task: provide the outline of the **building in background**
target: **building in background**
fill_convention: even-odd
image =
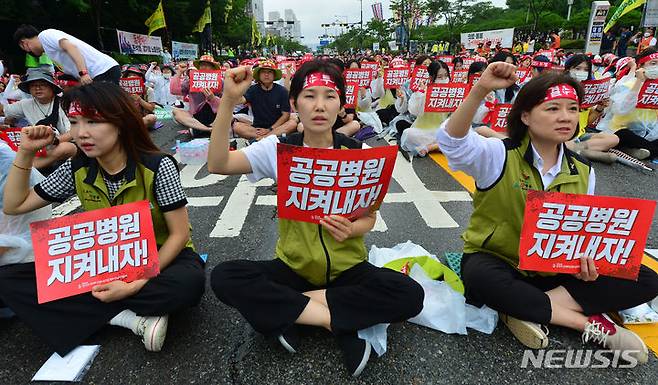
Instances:
[[[247,9],[248,7],[249,16],[255,18],[257,22],[258,27],[260,31],[261,35],[265,35],[265,22],[264,15],[263,0],[249,0]]]
[[[301,31],[301,23],[297,18],[293,10],[291,9],[284,9],[284,17],[281,17],[280,11],[273,11],[268,13],[268,19],[265,23],[265,31],[264,35],[268,35],[279,36],[293,40],[301,43],[302,36]]]

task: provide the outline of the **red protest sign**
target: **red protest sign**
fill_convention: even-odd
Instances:
[[[202,71],[198,70],[191,70],[189,76],[190,92],[203,92],[204,89],[210,89],[213,93],[218,93],[222,91],[223,79],[223,72],[220,70],[206,70]]]
[[[408,67],[396,67],[392,68],[387,68],[384,73],[384,89],[397,89],[401,87],[409,78],[410,70]]]
[[[583,100],[581,103],[581,108],[589,108],[596,105],[609,97],[610,82],[612,78],[604,78],[597,80],[588,80],[581,82],[584,90],[584,95]]]
[[[426,66],[419,66],[414,69],[411,79],[410,84],[410,89],[412,92],[423,91],[425,90],[430,79],[428,71]]]
[[[550,62],[552,62],[554,57],[555,51],[553,50],[539,50],[535,56],[542,55],[548,58]]]
[[[150,278],[159,274],[159,263],[157,246],[155,240],[149,201],[140,201],[132,203],[36,222],[30,224],[34,249],[38,302],[43,303],[91,291],[94,286],[117,280],[129,282],[139,279]]]
[[[490,121],[491,123],[491,127],[494,131],[499,132],[506,132],[507,120],[507,116],[512,107],[512,104],[497,104],[491,112],[490,111],[491,117]]]
[[[450,55],[440,55],[436,58],[441,61],[442,61],[447,64],[450,63],[452,63],[454,59],[454,56]]]
[[[383,200],[389,185],[397,154],[397,146],[386,146],[360,150],[342,150],[311,148],[278,144],[277,151],[278,192],[277,197],[279,218],[315,223],[327,215],[341,215],[352,219],[360,217],[373,210],[377,209]]]
[[[363,69],[367,69],[371,71],[371,78],[376,78],[379,70],[379,64],[376,62],[362,62],[361,64],[361,68]]]
[[[343,108],[356,108],[357,106],[359,88],[359,84],[355,82],[349,82],[351,83],[346,83],[345,88],[345,96],[346,102]]]
[[[636,108],[649,109],[658,109],[658,80],[650,80],[646,79],[641,88],[638,96],[638,100]]]
[[[470,65],[474,63],[476,59],[473,57],[466,57],[462,59],[463,65],[463,66],[467,71],[470,66]]]
[[[523,270],[574,274],[580,272],[580,263],[579,256],[593,257],[599,274],[632,280],[636,280],[644,252],[644,248],[656,205],[656,201],[628,198],[584,195],[530,190],[527,196],[524,222],[521,233],[519,252],[519,268]]]
[[[372,74],[371,70],[367,69],[349,69],[344,72],[344,77],[347,82],[358,82],[361,87],[370,87],[372,80]]]
[[[19,149],[21,141],[21,128],[8,128],[0,131],[0,139],[6,143],[14,152],[17,152]],[[44,157],[47,155],[45,147],[36,152],[36,157]]]
[[[431,84],[428,88],[426,92],[425,108],[424,109],[425,112],[454,112],[468,94],[470,86],[466,84],[448,83],[446,84]]]
[[[531,69],[519,68],[517,68],[516,72],[517,80],[516,84],[520,85],[521,84],[525,82],[529,75],[531,78]]]
[[[127,93],[137,95],[144,95],[144,80],[140,77],[129,77],[127,78],[120,78],[120,85]]]
[[[451,81],[453,83],[467,83],[468,81],[468,70],[456,70],[452,72]]]
[[[296,71],[296,62],[291,60],[284,60],[286,61],[279,62],[278,67],[282,72],[285,75],[293,76]]]

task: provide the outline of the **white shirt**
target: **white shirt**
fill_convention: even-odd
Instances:
[[[448,163],[451,169],[465,172],[474,178],[478,188],[486,189],[492,186],[503,173],[506,159],[506,150],[503,141],[497,138],[485,138],[470,130],[464,138],[452,138],[445,129],[449,118],[441,126],[436,137],[439,147],[448,159]],[[561,170],[563,155],[563,150],[561,146],[557,163],[543,175],[541,171],[544,161],[534,147],[531,144],[534,158],[533,165],[539,172],[545,189],[550,185]],[[587,194],[594,195],[595,187],[595,173],[592,167],[589,174]]]
[[[246,156],[251,166],[252,173],[246,175],[248,180],[253,183],[266,178],[277,180],[277,145],[279,142],[278,137],[271,135],[257,142],[256,142],[241,150]],[[364,142],[361,148],[370,148]]]
[[[54,101],[48,104],[42,104],[37,102],[36,99],[30,98],[28,99],[23,99],[15,103],[4,106],[4,112],[6,117],[19,119],[24,118],[28,121],[30,125],[34,125],[39,121],[49,116],[52,112]],[[55,127],[60,134],[64,134],[70,130],[70,123],[60,105],[58,106],[59,110],[57,127]]]
[[[54,29],[47,29],[38,34],[38,38],[42,45],[45,52],[51,60],[63,70],[63,72],[73,76],[79,79],[79,70],[70,56],[59,45],[61,40],[65,39],[77,47],[84,59],[87,70],[91,78],[95,77],[106,72],[111,68],[119,65],[113,58],[99,51],[90,45],[62,31]]]

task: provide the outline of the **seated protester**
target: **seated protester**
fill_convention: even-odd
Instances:
[[[527,55],[523,55],[520,60],[519,63],[519,68],[523,69],[527,69],[531,68],[532,58],[531,56]]]
[[[453,66],[454,64],[453,71],[455,71],[462,70],[464,65],[462,57],[455,57],[453,60]]]
[[[123,78],[136,77],[141,78],[144,82],[144,91],[142,95],[130,94],[134,101],[136,106],[142,117],[145,126],[150,130],[154,129],[156,124],[157,119],[153,112],[155,109],[155,103],[151,101],[154,99],[154,91],[146,85],[144,74],[138,66],[131,65],[127,67],[123,74]]]
[[[211,273],[211,287],[221,301],[237,309],[257,332],[277,338],[286,350],[294,354],[299,348],[299,337],[296,324],[322,327],[332,332],[342,350],[350,374],[358,376],[367,364],[371,347],[367,341],[358,338],[357,331],[379,323],[401,322],[421,312],[424,295],[422,288],[410,278],[395,271],[376,267],[368,262],[363,236],[374,227],[376,216],[374,212],[352,221],[339,215],[325,216],[319,225],[299,221],[279,219],[279,234],[274,261],[237,260],[220,263]],[[305,128],[303,133],[286,136],[285,144],[321,148],[362,148],[362,143],[331,130],[332,124],[345,100],[343,77],[336,67],[321,60],[313,60],[305,63],[298,69],[292,80],[290,94],[291,100]],[[231,125],[230,112],[250,85],[252,74],[247,66],[227,71],[225,82],[225,91],[218,118],[215,122],[209,150],[208,166],[209,172],[221,174],[246,174],[252,183],[267,177],[277,180],[277,136],[270,136],[239,151],[229,152],[228,133]]]
[[[244,95],[239,104],[249,103],[253,118],[252,124],[241,121],[236,122],[233,127],[234,133],[240,137],[251,140],[259,140],[269,136],[277,136],[294,132],[297,128],[284,123],[288,122],[290,117],[290,102],[288,96],[288,91],[284,87],[274,82],[281,79],[282,73],[273,61],[266,60],[261,62],[253,70],[254,79],[256,83],[251,86]]]
[[[220,65],[214,59],[212,55],[202,55],[199,60],[194,62],[194,67],[188,67],[186,63],[179,64],[179,72],[170,80],[170,89],[172,94],[185,97],[189,97],[189,111],[178,108],[173,109],[173,117],[176,122],[190,129],[194,137],[209,137],[211,129],[210,127],[216,116],[217,108],[219,104],[221,93],[207,89],[202,92],[190,92],[189,70],[220,70]]]
[[[408,100],[412,93],[411,88],[410,90],[411,78],[402,85],[400,95],[396,100],[395,107],[399,115],[388,124],[396,127],[396,137],[397,143],[400,143],[402,132],[413,124],[416,117],[409,113],[408,104]],[[415,67],[422,66],[428,67],[432,63],[432,59],[426,55],[419,55],[415,61]]]
[[[0,299],[8,306],[58,353],[63,356],[107,324],[125,327],[142,337],[147,351],[160,351],[166,336],[169,314],[196,305],[204,292],[205,281],[204,264],[191,243],[186,197],[181,185],[175,160],[162,152],[154,145],[132,100],[119,86],[108,82],[94,82],[71,90],[64,97],[62,105],[71,120],[71,134],[82,150],[75,158],[69,160],[43,181],[30,189],[28,180],[35,151],[53,141],[53,131],[47,126],[23,127],[21,146],[7,177],[4,198],[4,213],[12,215],[23,214],[77,195],[85,211],[146,200],[150,202],[156,241],[160,272],[156,277],[129,282],[115,281],[93,287],[91,292],[38,305],[33,264],[14,264],[0,269]]]
[[[5,104],[11,104],[17,101],[25,99],[31,99],[31,94],[24,92],[18,87],[21,82],[21,76],[13,74],[9,76],[8,82],[6,84],[5,89],[0,98],[0,103]]]
[[[430,112],[425,112],[426,90],[414,92],[409,99],[408,105],[409,113],[415,117],[412,125],[401,133],[400,140],[400,147],[413,155],[424,156],[430,152],[440,150],[436,141],[436,131],[448,117],[450,113]],[[446,63],[439,61],[434,61],[428,67],[429,78],[428,89],[431,84],[441,84],[450,82],[450,77],[449,68]]]
[[[516,84],[514,84],[509,87],[503,90],[495,90],[494,93],[496,97],[496,101],[499,103],[505,103],[509,104],[514,102],[514,100],[520,89],[520,87]],[[516,58],[510,53],[506,51],[500,51],[494,55],[494,56],[489,63],[498,62],[504,62],[509,64],[516,65]]]
[[[34,262],[34,255],[31,236],[30,223],[36,221],[49,219],[51,216],[51,206],[49,205],[38,210],[21,215],[15,216],[6,215],[0,211],[0,270],[4,266],[13,264]],[[16,154],[7,144],[0,142],[0,191],[3,191],[9,170],[12,168],[12,163]],[[0,300],[0,318],[9,318],[15,314]],[[43,180],[43,176],[38,172],[33,170],[29,177],[29,185],[33,186],[40,181]]]
[[[484,304],[499,312],[502,320],[523,345],[533,349],[545,348],[548,343],[547,334],[540,325],[554,324],[582,332],[582,340],[598,342],[606,349],[629,351],[641,364],[648,361],[648,349],[635,333],[615,324],[604,313],[630,308],[648,301],[658,295],[658,275],[645,266],[641,267],[637,281],[598,275],[593,258],[581,258],[581,271],[575,275],[542,273],[518,270],[519,245],[526,201],[526,188],[512,188],[522,178],[528,189],[593,195],[595,186],[595,172],[587,163],[565,147],[564,143],[574,138],[578,128],[579,101],[584,93],[580,83],[565,74],[551,72],[535,78],[522,88],[508,117],[508,139],[484,138],[471,132],[470,123],[481,100],[493,90],[507,88],[516,81],[515,67],[506,63],[492,63],[473,87],[467,97],[437,134],[437,140],[452,169],[463,171],[474,177],[477,189],[473,198],[474,208],[468,228],[462,236],[465,244],[461,268],[467,301],[473,304]]]
[[[643,51],[637,56],[636,61],[638,68],[635,72],[635,78],[624,77],[616,85],[617,90],[611,96],[612,104],[610,108],[611,118],[608,128],[619,137],[619,147],[630,155],[638,159],[654,158],[658,156],[658,121],[655,110],[638,108],[636,107],[640,90],[646,79],[658,79],[658,48],[650,47]]]
[[[29,125],[44,125],[52,127],[56,132],[51,143],[46,146],[46,156],[34,158],[33,166],[45,172],[47,168],[76,155],[77,147],[71,141],[73,136],[69,133],[70,123],[60,105],[60,97],[58,96],[62,91],[50,73],[39,69],[28,70],[25,80],[18,85],[23,92],[28,92],[33,98],[23,99],[15,103],[4,106],[0,104],[0,115],[16,120],[25,119]]]
[[[34,26],[22,24],[14,33],[14,39],[23,51],[38,57],[45,53],[48,57],[58,64],[62,71],[79,79],[81,84],[87,84],[93,81],[107,81],[118,84],[121,73],[120,66],[114,59],[75,37],[56,29],[49,29],[39,32]]]
[[[384,72],[388,67],[382,65],[377,77],[371,86],[373,90],[373,97],[379,97],[379,101],[375,110],[381,121],[385,125],[387,125],[399,114],[395,106],[398,97],[401,92],[397,89],[384,89]],[[390,62],[391,68],[407,66],[402,59],[396,58]],[[382,60],[383,64],[387,61]]]
[[[172,95],[170,91],[170,80],[174,73],[173,67],[169,65],[163,65],[161,69],[158,68],[156,62],[151,62],[149,68],[144,75],[147,82],[153,84],[154,90],[154,96],[151,101],[161,106],[174,106],[177,100],[176,96]]]
[[[619,142],[619,138],[614,134],[598,132],[594,133],[587,132],[586,128],[601,118],[610,101],[606,99],[594,107],[585,109],[581,109],[579,117],[579,129],[575,139],[570,141],[566,142],[566,146],[571,150],[581,155],[590,160],[608,163],[613,163],[616,159],[616,155],[606,152],[610,149],[615,147]],[[593,79],[592,68],[592,64],[589,58],[583,54],[575,54],[568,59],[565,64],[565,73],[570,75],[574,79],[580,82],[587,80]]]

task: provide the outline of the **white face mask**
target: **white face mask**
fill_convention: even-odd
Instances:
[[[588,79],[589,75],[587,71],[573,70],[572,68],[569,73],[572,78],[580,82],[584,81]]]
[[[169,79],[171,78],[171,74],[169,73],[163,73],[164,80],[165,79]]]
[[[645,76],[649,79],[658,79],[658,65],[653,65],[645,67]]]
[[[644,36],[645,38],[650,36],[650,33],[646,32],[645,31]]]
[[[446,79],[436,79],[435,83],[441,84],[445,84],[450,82],[450,79],[448,78],[444,78]]]

